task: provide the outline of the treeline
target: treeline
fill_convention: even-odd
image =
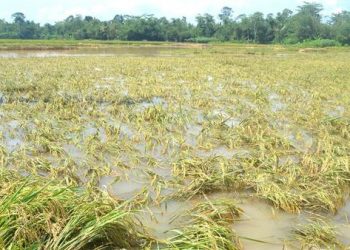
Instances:
[[[102,21],[91,16],[69,16],[65,20],[57,22],[53,25],[49,24],[41,25],[32,21],[27,20],[24,14],[19,12],[12,15],[14,21],[8,22],[0,19],[0,38],[17,39],[89,39],[106,40],[155,41],[198,42],[221,41],[236,41],[256,43],[285,43],[290,44],[321,39],[330,43],[350,44],[350,11],[343,11],[326,18],[320,14],[324,8],[321,4],[305,2],[302,6],[298,7],[296,12],[286,9],[276,14],[263,15],[260,11],[248,16],[244,14],[236,16],[231,8],[224,6],[217,19],[208,13],[196,16],[196,24],[189,23],[185,17],[168,19],[164,17],[158,18],[152,15],[135,16],[123,15],[116,15],[111,21]]]

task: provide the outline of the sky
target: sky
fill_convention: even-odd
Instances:
[[[234,11],[234,15],[245,14],[251,14],[257,11],[263,12],[265,14],[272,13],[276,13],[283,10],[284,8],[288,8],[294,11],[297,7],[303,3],[303,0],[146,0],[50,0],[0,0],[0,18],[11,22],[11,15],[16,12],[21,12],[25,14],[28,20],[33,20],[42,24],[47,23],[54,23],[62,20],[71,15],[81,14],[82,16],[89,15],[99,18],[101,20],[110,20],[117,14],[127,14],[132,15],[153,14],[158,17],[164,16],[169,18],[186,16],[190,22],[194,22],[196,15],[200,14],[207,13],[217,16],[221,9],[225,6],[231,7]],[[318,0],[317,3],[323,4],[324,8],[323,14],[327,15],[344,10],[350,10],[350,0]]]

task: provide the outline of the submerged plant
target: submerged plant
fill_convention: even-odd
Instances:
[[[235,202],[231,200],[219,200],[213,201],[207,200],[206,202],[200,203],[183,215],[190,220],[189,226],[171,231],[177,235],[167,240],[167,249],[227,249],[232,250],[241,249],[241,245],[238,238],[233,230],[231,229],[230,224],[242,214],[242,210],[236,206]]]
[[[306,224],[301,225],[296,228],[294,232],[295,237],[301,244],[304,249],[317,248],[338,249],[345,248],[339,241],[337,238],[336,228],[323,219],[319,218],[315,218],[317,219],[311,220]]]

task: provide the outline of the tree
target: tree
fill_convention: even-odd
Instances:
[[[207,13],[203,15],[199,15],[196,17],[197,23],[198,36],[208,37],[212,37],[216,31],[216,25],[215,20],[213,16]]]
[[[266,43],[276,42],[281,43],[295,43],[315,39],[331,39],[336,40],[343,44],[350,44],[350,11],[344,11],[332,15],[330,19],[322,19],[322,5],[316,3],[304,2],[297,10],[295,15],[290,9],[285,9],[275,15],[271,14],[265,15],[260,12],[249,15],[241,14],[233,18],[233,10],[229,7],[223,7],[218,15],[219,23],[211,14],[201,14],[196,17],[197,24],[193,25],[187,22],[186,18],[176,18],[168,19],[164,17],[159,18],[152,15],[135,16],[125,15],[115,15],[113,19],[108,21],[102,21],[91,16],[72,15],[61,21],[57,22],[53,25],[49,24],[41,25],[32,21],[27,20],[23,13],[17,12],[12,15],[13,22],[8,22],[0,19],[0,38],[35,39],[40,38],[89,39],[110,40],[114,39],[129,40],[172,41],[180,42],[192,40],[206,42],[213,38],[223,41],[238,40],[243,42]]]
[[[115,15],[115,18],[114,16],[113,21],[117,23],[122,24],[124,23],[124,16],[122,15]]]
[[[284,9],[282,12],[278,12],[275,19],[276,24],[274,34],[275,32],[275,41],[280,42],[281,42],[287,38],[289,31],[290,33],[290,28],[292,17],[293,12],[292,11],[288,9]]]
[[[25,16],[24,14],[20,12],[15,12],[17,13],[12,14],[12,18],[14,19],[14,23],[19,24],[23,24],[25,21]]]
[[[293,31],[294,35],[298,41],[302,41],[310,39],[315,39],[320,36],[321,26],[321,18],[322,18],[320,13],[323,9],[322,5],[317,3],[304,2],[304,5],[298,7],[298,12],[293,18]]]
[[[91,16],[85,16],[84,20],[85,22],[89,22],[93,21],[94,18]]]
[[[335,14],[332,15],[331,20],[333,35],[337,40],[343,44],[350,44],[350,12],[348,11],[342,11],[342,12]]]
[[[232,21],[232,17],[233,13],[232,8],[227,7],[223,7],[220,14],[219,15],[219,19],[223,22],[221,23],[225,25],[231,22]]]

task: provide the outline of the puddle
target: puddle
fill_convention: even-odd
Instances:
[[[337,214],[337,215],[334,216],[333,223],[339,233],[338,237],[341,242],[348,246],[350,246],[350,199],[348,199],[344,207],[339,210]]]
[[[186,126],[185,143],[190,146],[195,147],[197,144],[197,139],[200,135],[203,129],[204,128],[200,125],[190,124]]]
[[[215,149],[204,151],[206,150],[196,150],[197,156],[202,158],[206,158],[219,156],[223,157],[227,159],[231,159],[234,157],[241,158],[245,158],[249,157],[251,153],[249,150],[243,149],[228,149],[224,146],[219,146],[221,147],[213,148]]]
[[[65,144],[64,146],[63,144],[63,149],[66,154],[78,165],[82,165],[86,160],[86,154],[80,149],[76,146],[72,144]]]
[[[169,231],[179,228],[189,223],[184,220],[184,218],[177,218],[182,215],[194,205],[189,201],[173,201],[162,202],[159,206],[151,206],[143,211],[139,212],[136,216],[145,227],[149,228],[152,236],[159,240],[164,240],[175,235]]]
[[[290,144],[292,146],[297,150],[301,152],[307,152],[314,149],[315,145],[314,139],[311,134],[307,131],[293,126],[287,122],[281,121],[276,121],[278,122],[273,122],[273,126],[277,129],[278,133],[287,140]]]
[[[247,87],[252,90],[256,90],[258,87],[256,83],[257,82],[255,82],[251,80],[237,80],[239,84],[240,84],[245,87]]]
[[[6,103],[6,99],[4,94],[0,92],[0,105],[1,105]]]
[[[228,113],[223,110],[213,110],[209,116],[211,119],[230,119],[231,117]]]
[[[156,142],[152,145],[146,145],[145,141],[143,139],[141,142],[137,143],[134,144],[134,149],[136,150],[140,153],[140,157],[144,159],[149,162],[146,164],[152,165],[156,164],[157,165],[165,163],[169,163],[170,160],[173,156],[174,152],[178,149],[177,145],[173,145],[169,144],[165,146],[157,143]]]
[[[140,47],[126,46],[116,46],[113,48],[82,48],[78,49],[56,50],[16,50],[0,51],[0,58],[41,58],[64,57],[82,57],[95,56],[102,57],[125,56],[130,56],[153,57],[186,57],[191,56],[185,53],[181,54],[176,52],[176,50],[185,49],[185,47],[163,46],[149,46],[145,47],[139,46]],[[96,67],[93,69],[97,71],[102,71],[102,68]]]
[[[3,145],[7,151],[8,153],[12,153],[20,149],[20,148],[25,142],[25,134],[24,130],[20,126],[20,122],[16,120],[13,120],[8,122],[8,123],[4,125],[0,125],[0,133],[2,133],[2,137]]]
[[[237,118],[230,118],[226,120],[225,120],[224,124],[228,127],[231,128],[235,128],[239,126],[241,124],[242,120]]]
[[[91,124],[88,124],[84,130],[82,134],[84,140],[90,137],[92,137],[97,136],[102,143],[106,142],[107,140],[107,138],[106,131],[102,128],[101,127],[99,128],[98,129]]]
[[[239,98],[239,103],[244,107],[242,108],[248,110],[246,111],[243,111],[243,113],[244,113],[248,111],[251,110],[258,110],[258,106],[256,104],[249,100],[245,98],[243,99],[244,98]]]
[[[134,137],[135,133],[136,132],[127,125],[128,124],[121,123],[119,126],[119,130],[121,134],[121,136],[125,138],[126,137],[130,139]]]
[[[9,153],[11,153],[19,149],[20,147],[23,143],[23,141],[21,139],[17,138],[12,139],[8,138],[7,140],[6,138],[6,148]]]
[[[119,199],[126,200],[130,200],[143,190],[149,188],[150,184],[150,178],[146,173],[139,169],[130,169],[126,170],[121,170],[119,176],[105,176],[100,178],[99,184],[100,188],[105,189],[113,196]]]
[[[151,169],[149,169],[157,175],[163,178],[164,179],[168,180],[172,179],[173,175],[172,177],[172,169],[169,167],[155,167]]]
[[[147,109],[151,107],[160,106],[167,108],[167,103],[163,98],[159,97],[153,97],[153,98],[147,101],[144,101],[136,105],[136,111],[138,112],[142,112]]]
[[[292,164],[296,164],[300,163],[301,160],[300,157],[299,157],[295,155],[288,155],[286,156],[282,156],[278,158],[278,165],[282,166],[285,165]]]
[[[286,104],[284,104],[281,100],[280,96],[278,94],[274,93],[270,93],[268,97],[271,107],[271,111],[273,112],[277,112],[282,110],[286,108]]]
[[[274,209],[266,203],[253,199],[249,199],[238,205],[243,209],[244,213],[241,220],[237,222],[233,225],[233,228],[240,237],[244,247],[244,249],[275,250],[288,249],[301,249],[299,248],[292,248],[291,244],[286,244],[290,239],[293,227],[295,226],[301,221],[305,220],[304,216],[284,213]],[[262,241],[267,243],[257,242],[255,241]],[[245,239],[249,238],[253,240]]]
[[[304,152],[306,152],[312,149],[314,142],[313,144],[313,140],[312,135],[307,132],[303,130],[299,130],[301,131],[293,132],[289,132],[285,133],[285,135],[293,147],[298,150]]]
[[[202,111],[198,111],[196,115],[196,117],[197,123],[202,124],[205,120],[204,115]]]
[[[166,148],[159,144],[157,144],[146,153],[148,154],[153,158],[157,160],[158,162],[165,161],[171,156]]]
[[[95,88],[98,90],[107,90],[111,89],[111,85],[108,84],[98,83],[96,85],[95,83]]]
[[[330,110],[329,109],[326,113],[329,117],[334,118],[340,118],[344,116],[345,111],[345,107],[343,106],[336,106],[334,109]]]
[[[59,167],[61,163],[60,159],[52,155],[47,154],[43,157],[49,162],[50,166],[51,166],[55,168],[58,168]]]
[[[229,193],[224,193],[209,194],[208,197],[212,200],[223,198],[230,198],[238,200],[237,205],[243,209],[244,213],[242,217],[232,225],[232,227],[241,239],[244,249],[274,250],[289,249],[301,249],[298,242],[293,239],[293,229],[300,224],[304,224],[314,215],[305,213],[297,214],[290,214],[274,208],[265,202],[253,197],[249,198],[239,197],[239,194]],[[338,239],[344,244],[350,246],[350,198],[343,208],[339,210],[338,214],[334,216],[327,216],[331,224],[335,226],[339,234]]]
[[[133,129],[127,124],[122,122],[116,121],[110,119],[108,122],[108,125],[118,130],[120,135],[120,139],[124,139],[126,138],[131,139],[136,135],[136,131]]]
[[[127,200],[131,199],[143,190],[143,189],[147,183],[137,182],[139,181],[132,179],[134,180],[127,180],[119,181],[113,184],[107,189],[111,192],[117,197],[123,200]]]

